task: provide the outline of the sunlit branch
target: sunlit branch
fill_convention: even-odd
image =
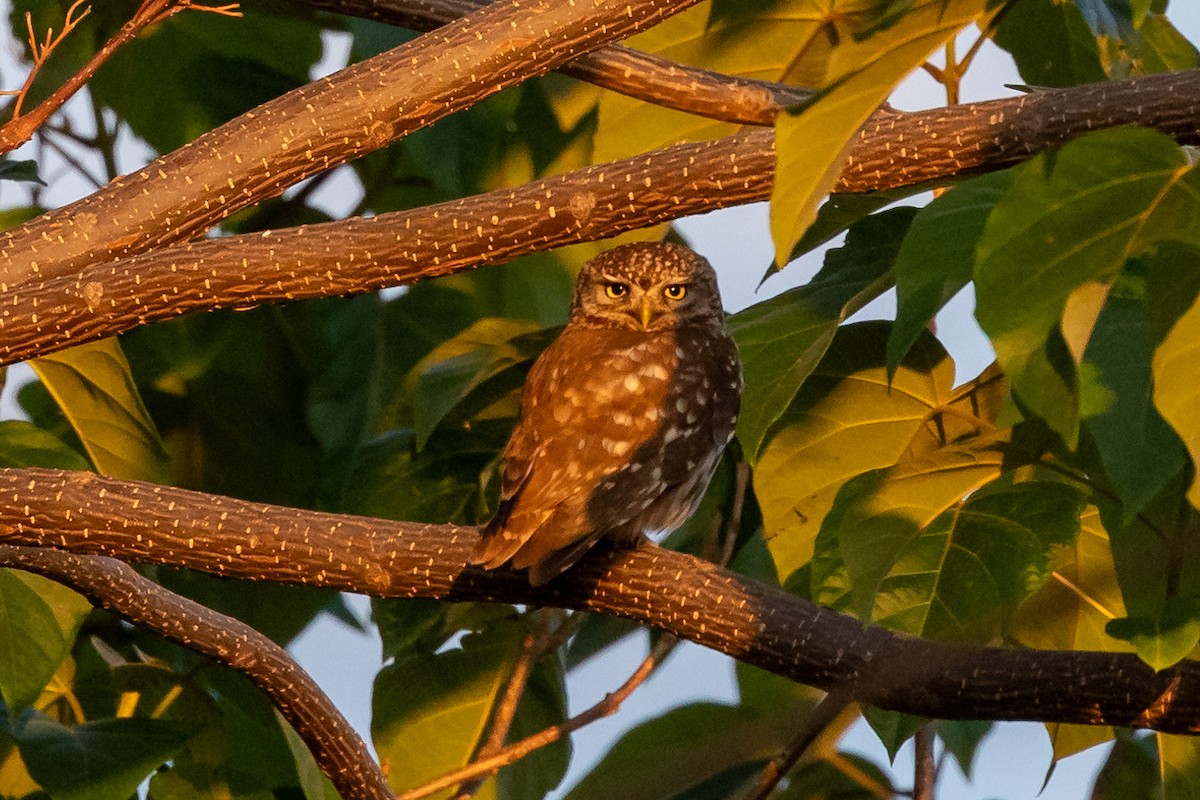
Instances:
[[[558,68],[561,73],[646,102],[727,122],[771,126],[780,110],[807,102],[814,95],[811,90],[779,83],[743,78],[685,65],[620,45],[610,45],[580,56]],[[485,5],[484,0],[294,0],[302,4],[334,12],[372,19],[420,31],[432,30]]]
[[[73,554],[55,550],[0,544],[0,564],[35,572],[75,589],[94,603],[134,623],[144,626],[177,643],[241,672],[264,691],[313,752],[317,760],[343,797],[367,800],[391,800],[392,795],[379,768],[359,736],[315,682],[284,649],[248,625],[178,595],[136,573],[129,565],[113,559]]]

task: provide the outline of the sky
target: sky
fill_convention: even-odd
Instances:
[[[1043,780],[1050,763],[1050,747],[1043,727],[1033,723],[999,724],[978,755],[972,785],[949,762],[938,788],[941,796],[965,800],[1022,800],[1039,796],[1047,800],[1085,800],[1107,747],[1096,748],[1061,762],[1043,790]],[[808,255],[756,290],[758,281],[772,257],[765,204],[759,203],[682,220],[679,227],[695,248],[715,264],[727,310],[734,311],[806,281],[819,268],[823,251]],[[699,700],[734,701],[736,692],[730,658],[685,642],[616,715],[585,728],[574,737],[575,755],[567,778],[555,797],[586,773],[625,730],[670,708]],[[381,664],[378,638],[373,634],[363,635],[332,619],[323,619],[302,634],[291,650],[369,742],[370,685]],[[625,680],[645,654],[644,636],[590,661],[567,678],[572,714],[588,707]],[[972,317],[972,298],[968,291],[953,301],[939,317],[939,335],[957,362],[959,382],[970,379],[991,361],[992,353]],[[1016,94],[1003,85],[1021,82],[1006,55],[988,46],[968,73],[962,88],[964,102]],[[891,101],[898,108],[912,110],[943,104],[940,88],[920,70],[898,88]],[[1192,42],[1200,42],[1200,4],[1193,0],[1173,0],[1168,15]],[[847,733],[842,746],[886,765],[886,754],[870,729],[859,723]],[[314,197],[339,216],[356,200],[335,180]],[[26,368],[13,371],[0,405],[2,419],[14,416],[13,390],[29,376]],[[897,756],[895,782],[901,786],[911,786],[912,756],[910,744]],[[9,52],[0,52],[0,88],[10,88],[19,72]],[[890,295],[868,306],[856,318],[889,317],[895,308]],[[85,190],[81,187],[56,187],[55,202],[69,202]],[[331,37],[329,64],[344,58],[346,41]],[[142,151],[131,143],[121,168],[134,169]],[[369,612],[365,599],[352,596],[351,605],[364,620]],[[7,18],[12,0],[0,0],[0,12]]]

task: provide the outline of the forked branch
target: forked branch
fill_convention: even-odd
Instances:
[[[30,13],[26,15],[33,65],[21,89],[17,91],[11,119],[0,128],[0,154],[8,152],[29,140],[35,131],[75,95],[110,57],[147,27],[188,9],[210,12],[231,17],[241,16],[237,2],[218,6],[197,3],[192,0],[144,0],[130,20],[92,56],[86,64],[29,113],[22,115],[22,106],[35,77],[48,56],[76,27],[90,11],[90,5],[79,13],[74,13],[87,0],[77,0],[67,11],[63,28],[56,37],[50,28],[43,43],[39,44],[33,30]]]

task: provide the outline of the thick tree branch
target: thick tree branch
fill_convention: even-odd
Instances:
[[[470,198],[404,212],[172,246],[130,258],[88,266],[75,275],[27,282],[0,300],[0,362],[11,363],[189,312],[356,293],[454,272],[569,243],[593,240],[695,213],[768,198],[774,178],[773,132],[754,131],[712,142],[680,146]],[[1185,143],[1200,143],[1200,69],[1124,82],[1096,84],[926,112],[878,114],[861,133],[838,187],[839,191],[866,191],[915,185],[1005,167],[1090,130],[1128,124],[1151,125]]]
[[[178,595],[145,578],[121,561],[48,549],[0,544],[0,566],[14,567],[43,575],[77,590],[96,605],[241,672],[268,694],[273,703],[300,735],[343,797],[365,800],[390,800],[393,796],[364,742],[311,677],[294,661],[287,651],[248,625]]]
[[[875,628],[691,556],[651,546],[615,553],[593,552],[563,577],[535,590],[521,574],[464,567],[478,534],[474,528],[395,522],[280,507],[83,473],[32,469],[0,471],[0,543],[48,547],[79,553],[193,568],[227,576],[320,586],[379,596],[422,596],[450,600],[487,600],[602,611],[649,624],[789,678],[827,690],[846,686],[856,699],[881,707],[933,718],[1017,720],[1127,726],[1177,733],[1200,733],[1200,662],[1185,661],[1158,674],[1131,654],[962,647],[909,638]]]
[[[194,237],[238,209],[281,193],[288,186],[379,148],[498,91],[545,72],[586,51],[630,35],[694,4],[697,0],[597,0],[584,3],[509,0],[494,3],[420,38],[267,102],[84,199],[0,235],[0,292],[27,280],[73,273],[83,266]]]
[[[806,102],[812,98],[814,91],[784,84],[743,78],[679,64],[657,56],[619,45],[610,45],[578,57],[558,68],[559,72],[650,103],[728,122],[765,126],[772,125],[779,110]],[[419,31],[433,30],[482,7],[485,0],[294,0],[302,4],[328,11],[370,19]]]

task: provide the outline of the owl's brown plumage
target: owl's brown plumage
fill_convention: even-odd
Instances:
[[[743,381],[736,346],[723,329],[723,314],[715,274],[706,260],[681,245],[642,243],[613,247],[586,264],[577,279],[569,324],[531,368],[522,397],[521,416],[505,450],[500,503],[470,561],[490,569],[508,563],[529,571],[531,584],[543,584],[573,563],[600,538],[631,547],[648,531],[676,529],[694,512],[734,431]]]

